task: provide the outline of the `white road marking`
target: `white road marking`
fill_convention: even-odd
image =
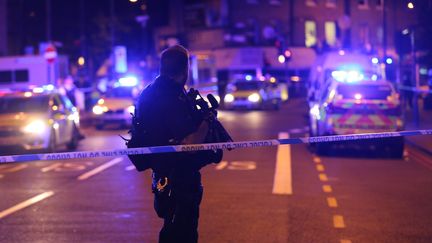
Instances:
[[[0,219],[1,219],[20,210],[30,206],[36,203],[54,195],[54,192],[52,191],[47,191],[27,200],[16,205],[12,207],[0,212]]]
[[[227,169],[232,170],[252,170],[256,169],[256,162],[252,161],[233,161],[228,165]]]
[[[226,161],[223,161],[219,162],[216,166],[216,170],[221,170],[225,168],[226,166],[227,168],[228,162]]]
[[[135,166],[133,165],[129,165],[131,166],[127,166],[125,169],[126,171],[130,171],[135,170]]]
[[[123,161],[123,158],[116,158],[96,168],[81,175],[76,179],[78,180],[85,180],[105,170],[114,165]]]
[[[292,194],[292,184],[291,161],[291,149],[290,145],[279,145],[277,149],[277,155],[275,173],[272,194],[288,195]],[[279,133],[278,138],[281,139],[285,139],[289,138],[289,133]]]
[[[26,164],[22,164],[9,168],[5,168],[7,169],[2,170],[2,172],[16,172],[24,169],[28,167],[28,165]]]
[[[56,163],[52,164],[48,166],[41,169],[41,172],[46,173],[44,172],[48,172],[54,169],[56,169],[56,168],[61,166],[63,164],[59,163]]]

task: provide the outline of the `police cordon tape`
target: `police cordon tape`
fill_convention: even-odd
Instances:
[[[425,93],[432,94],[432,90],[427,90],[419,89],[415,87],[411,86],[406,86],[400,85],[397,87],[401,90],[406,91],[411,91],[417,93]]]
[[[49,160],[90,159],[88,158],[105,157],[114,157],[130,155],[181,152],[188,152],[205,150],[226,149],[251,148],[274,146],[293,144],[301,144],[318,143],[335,142],[368,139],[387,138],[405,136],[428,135],[432,135],[432,129],[428,130],[419,130],[394,132],[372,133],[362,134],[340,135],[312,137],[292,138],[282,139],[260,140],[235,142],[213,143],[200,144],[182,145],[162,146],[120,149],[110,150],[71,152],[52,153],[32,154],[0,156],[0,164],[6,163],[32,161]]]

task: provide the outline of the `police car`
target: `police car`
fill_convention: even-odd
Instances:
[[[361,133],[392,132],[403,130],[404,125],[401,115],[401,108],[399,96],[391,82],[380,79],[377,73],[354,70],[348,70],[335,70],[331,72],[331,76],[322,88],[316,100],[310,100],[310,109],[309,113],[310,121],[310,131],[312,136],[340,135]],[[382,147],[387,150],[394,157],[400,157],[403,155],[404,143],[403,137],[396,137],[369,141],[370,140],[362,140],[357,143],[344,143],[345,145],[349,144],[361,148],[371,147],[378,149]],[[339,145],[344,145],[341,143],[316,143],[316,152],[320,154],[326,154],[332,146]]]
[[[44,87],[37,87],[26,91],[0,90],[0,151],[7,152],[11,149],[15,149],[28,151],[33,150],[41,150],[50,152],[54,152],[64,144],[70,149],[75,149],[78,145],[81,135],[79,131],[79,115],[77,110],[66,96],[55,90],[51,84]]]
[[[97,104],[92,108],[95,127],[100,130],[110,125],[117,125],[122,127],[126,127],[130,126],[132,122],[132,118],[131,113],[134,113],[134,99],[138,94],[139,90],[138,81],[136,77],[123,77],[109,90],[106,93],[102,98],[98,100]]]
[[[240,108],[251,109],[262,109],[269,108],[278,109],[281,102],[281,99],[279,93],[274,91],[276,85],[266,81],[256,80],[239,80],[241,81],[236,81],[230,84],[228,88],[228,92],[224,98],[225,108],[230,109]]]

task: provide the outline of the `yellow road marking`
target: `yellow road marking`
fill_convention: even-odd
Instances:
[[[112,166],[113,166],[118,163],[123,161],[123,159],[121,158],[116,158],[106,163],[101,165],[102,166],[97,167],[94,169],[81,175],[76,179],[80,180],[85,180],[107,169]]]
[[[20,164],[22,165],[18,165],[11,168],[8,168],[1,171],[3,172],[15,172],[19,171],[28,167],[28,165],[26,164]]]
[[[341,239],[340,242],[341,243],[352,243],[352,241],[350,240],[345,239]]]
[[[332,191],[332,187],[329,185],[323,185],[322,187],[324,192],[327,193],[331,193]]]
[[[272,193],[282,195],[292,195],[292,184],[291,161],[291,145],[279,145],[277,149],[277,154],[275,171],[274,178]],[[279,139],[285,139],[289,138],[289,133],[279,133],[278,135]]]
[[[226,166],[227,168],[228,162],[226,161],[221,161],[221,162],[217,164],[216,169],[217,170],[221,170],[225,168]]]
[[[328,178],[326,174],[322,173],[319,174],[319,179],[324,182],[327,182],[328,180]]]
[[[1,219],[9,215],[27,207],[31,206],[31,205],[43,200],[54,195],[54,192],[52,191],[47,191],[27,200],[16,205],[12,207],[0,212],[0,219]]]
[[[338,207],[338,204],[336,198],[332,197],[327,197],[327,202],[329,207],[334,208]]]
[[[314,157],[313,160],[315,163],[321,163],[321,159],[318,157]]]
[[[345,226],[344,219],[342,215],[333,215],[333,224],[335,228],[345,228]]]
[[[320,164],[317,164],[316,166],[316,170],[320,172],[323,172],[325,170],[324,165]]]

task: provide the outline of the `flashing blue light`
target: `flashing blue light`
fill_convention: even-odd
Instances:
[[[125,76],[127,77],[123,77],[118,80],[119,85],[121,86],[125,86],[130,87],[138,85],[138,79],[136,77],[132,76]]]
[[[378,64],[379,63],[379,59],[375,57],[373,57],[371,61],[372,61],[373,64]]]
[[[386,57],[386,63],[390,65],[390,64],[394,63],[393,62],[392,58],[388,57],[387,59]]]
[[[252,80],[252,76],[250,75],[246,75],[245,78],[247,81],[251,81]]]
[[[339,70],[335,71],[334,70],[331,74],[333,78],[337,81],[341,82],[345,82],[349,83],[356,82],[363,80],[364,76],[363,74],[358,71],[354,70],[345,71]]]

